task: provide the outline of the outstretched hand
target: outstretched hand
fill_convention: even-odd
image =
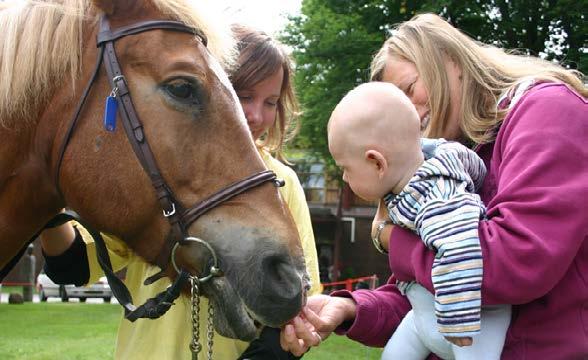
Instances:
[[[348,298],[332,297],[325,295],[316,295],[308,298],[307,303],[300,314],[283,327],[280,336],[280,342],[283,349],[290,352],[296,356],[300,356],[309,350],[313,346],[318,346],[325,339],[342,323],[347,320],[351,320],[355,318],[356,306],[354,300]]]

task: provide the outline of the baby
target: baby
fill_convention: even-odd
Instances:
[[[413,309],[403,320],[384,349],[382,359],[424,359],[432,352],[444,359],[499,359],[510,320],[510,306],[481,307],[482,254],[478,236],[478,224],[485,211],[484,205],[474,191],[482,184],[486,171],[484,164],[476,154],[459,143],[420,138],[420,123],[418,115],[410,100],[394,84],[374,82],[358,86],[347,94],[333,111],[328,126],[329,149],[334,159],[343,172],[343,179],[358,196],[371,201],[383,198],[391,220],[394,224],[408,228],[417,233],[428,247],[437,252],[432,271],[432,280],[435,291],[434,296],[416,282],[398,282],[398,289],[408,297]]]

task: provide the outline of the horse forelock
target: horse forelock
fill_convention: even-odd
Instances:
[[[25,119],[38,112],[39,107],[43,106],[53,93],[55,88],[69,76],[73,85],[79,77],[82,67],[83,28],[85,20],[97,19],[97,12],[90,0],[55,0],[33,1],[12,0],[0,3],[0,56],[0,126],[7,128],[17,128],[24,125],[20,119]],[[199,8],[197,2],[186,0],[151,0],[152,4],[166,17],[182,22],[201,31],[208,37],[208,50],[227,68],[233,66],[236,54],[235,45],[228,24],[224,24],[218,16],[212,16],[205,8]]]
[[[60,82],[69,73],[73,80],[78,76],[81,66],[82,21],[90,3],[84,0],[36,1],[16,1],[3,3],[0,13],[0,31],[3,35],[0,40],[0,125],[7,127],[15,127],[19,124],[7,124],[8,119],[20,118],[31,113],[43,103],[51,92],[56,82]]]

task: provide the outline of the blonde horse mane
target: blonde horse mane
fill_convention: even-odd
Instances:
[[[90,0],[13,0],[0,2],[0,48],[0,126],[7,128],[18,126],[16,119],[22,119],[38,113],[41,106],[46,103],[56,86],[62,83],[68,75],[74,84],[79,75],[82,67],[81,59],[83,43],[83,25],[85,20],[97,20],[97,13]],[[205,9],[197,8],[199,2],[187,0],[151,0],[152,4],[166,16],[201,30],[208,38],[208,47],[212,54],[226,66],[232,65],[235,54],[234,45],[228,24],[223,24],[219,15],[213,16],[206,13]]]

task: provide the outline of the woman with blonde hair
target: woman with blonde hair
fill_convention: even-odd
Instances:
[[[532,56],[526,56],[475,41],[452,26],[440,17],[432,14],[421,14],[395,28],[393,34],[376,54],[371,65],[371,81],[390,81],[390,77],[400,77],[399,71],[394,66],[397,62],[408,63],[418,70],[412,83],[404,84],[405,90],[414,92],[419,90],[434,89],[424,98],[417,99],[415,105],[420,112],[427,110],[423,125],[424,135],[428,137],[456,137],[456,131],[461,131],[460,137],[476,144],[487,143],[494,140],[495,134],[492,130],[497,128],[508,113],[508,108],[498,105],[498,99],[513,90],[525,81],[563,83],[584,97],[588,96],[588,90],[581,81],[581,73],[565,69],[560,66]],[[450,86],[458,84],[449,75],[454,71],[459,71],[460,92],[453,93]],[[450,115],[459,115],[463,118],[458,123]]]
[[[475,41],[434,14],[423,14],[398,25],[372,61],[372,80],[390,82],[402,89],[414,104],[420,117],[423,134],[427,137],[442,137],[472,145],[486,164],[488,173],[479,193],[487,208],[487,217],[481,221],[478,229],[484,260],[483,269],[482,298],[484,305],[513,304],[513,315],[500,359],[573,359],[588,358],[588,285],[584,274],[588,273],[588,148],[584,145],[588,139],[588,91],[583,83],[581,74],[531,56],[519,55]],[[337,292],[329,296],[310,297],[304,312],[304,318],[298,318],[284,328],[281,335],[282,346],[297,354],[317,344],[334,330],[366,345],[383,346],[410,309],[409,303],[395,286],[396,280],[417,282],[433,292],[430,273],[435,255],[410,231],[383,223],[387,216],[381,205],[373,221],[373,236],[395,255],[389,257],[391,270],[394,275],[387,284],[374,291]]]

